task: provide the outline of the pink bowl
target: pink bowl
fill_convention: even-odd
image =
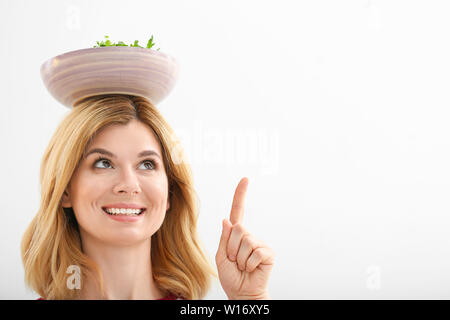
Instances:
[[[179,67],[175,59],[164,53],[151,49],[135,47],[101,47],[77,50],[65,53],[52,58],[43,63],[40,71],[44,84],[53,97],[62,104],[70,108],[80,100],[87,97],[104,94],[125,94],[146,97],[153,105],[157,104],[169,94],[177,80]]]

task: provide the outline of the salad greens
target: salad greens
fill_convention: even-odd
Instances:
[[[105,35],[105,37],[106,41],[100,41],[102,42],[97,41],[97,46],[94,46],[94,48],[98,47],[117,46],[128,46],[128,45],[121,41],[117,42],[118,43],[113,43],[109,40],[109,36]],[[153,41],[153,34],[149,40],[148,40],[146,48],[151,49],[155,44]],[[131,47],[137,47],[144,48],[138,44],[138,40],[135,40],[134,43],[129,45]],[[159,48],[155,50],[160,50],[160,48]]]

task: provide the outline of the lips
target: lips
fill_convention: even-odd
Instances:
[[[141,205],[133,203],[112,203],[114,204],[109,204],[102,207],[103,208],[107,208],[105,209],[112,208],[116,208],[133,209],[145,209],[145,207]]]
[[[137,216],[141,215],[145,212],[145,208],[137,209],[125,209],[121,210],[120,208],[113,209],[109,208],[103,208],[101,209],[106,213],[110,215],[126,215]],[[137,210],[140,210],[140,212],[137,212]]]

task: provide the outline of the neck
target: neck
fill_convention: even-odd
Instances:
[[[93,239],[86,234],[82,234],[82,249],[85,254],[97,264],[101,271],[103,277],[104,295],[101,292],[94,279],[87,277],[83,278],[80,295],[81,299],[91,299],[132,300],[136,299],[143,300],[154,300],[164,297],[164,292],[158,288],[152,276],[151,253],[151,238],[138,243],[120,246],[102,242],[97,239]]]

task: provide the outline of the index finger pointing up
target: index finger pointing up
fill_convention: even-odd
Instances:
[[[237,187],[236,188],[233,200],[230,216],[230,220],[232,224],[233,225],[237,223],[241,223],[243,219],[244,211],[244,202],[248,184],[248,178],[244,177],[240,181]]]

